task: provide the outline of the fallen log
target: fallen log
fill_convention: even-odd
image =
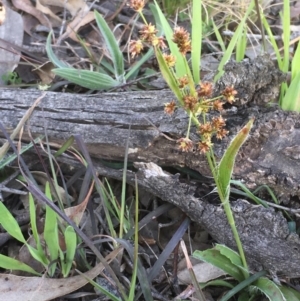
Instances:
[[[187,129],[188,119],[185,113],[181,110],[176,111],[172,117],[163,114],[164,103],[173,100],[172,92],[165,90],[160,91],[109,93],[103,93],[95,95],[79,95],[49,92],[34,111],[28,125],[32,134],[44,134],[45,128],[51,142],[61,143],[75,133],[81,135],[101,174],[121,179],[121,172],[102,167],[98,159],[123,161],[126,142],[129,136],[128,160],[132,162],[152,162],[162,166],[187,166],[207,177],[211,175],[204,156],[197,153],[181,153],[177,147],[176,140],[184,136]],[[300,195],[300,154],[300,119],[298,113],[284,112],[275,104],[265,105],[275,95],[283,78],[272,64],[265,65],[255,62],[247,65],[245,70],[239,70],[241,78],[233,72],[237,67],[228,66],[224,78],[216,84],[216,91],[229,84],[234,84],[240,95],[239,106],[228,107],[223,113],[230,135],[221,142],[216,141],[214,147],[216,157],[220,158],[232,138],[237,132],[251,117],[255,117],[255,124],[249,138],[238,155],[234,171],[234,178],[242,180],[248,187],[253,188],[265,184],[272,188],[279,199],[287,203],[292,198],[297,201]],[[261,266],[289,277],[300,277],[300,261],[298,236],[289,234],[287,223],[283,216],[272,209],[251,205],[239,200],[233,207],[244,247],[248,258],[257,268]],[[139,174],[139,184],[158,197],[179,207],[189,216],[205,228],[217,241],[234,247],[235,243],[223,212],[222,207],[206,203],[200,198],[194,196],[195,186],[181,183],[171,176],[150,175],[145,171],[151,168],[136,165],[140,168]],[[26,111],[42,93],[35,90],[19,90],[1,89],[0,94],[0,120],[8,130],[13,129]],[[128,172],[128,181],[132,184],[134,178],[132,172]],[[196,131],[193,127],[191,137],[197,139]],[[249,82],[249,90],[245,82]],[[29,139],[25,134],[24,140]]]

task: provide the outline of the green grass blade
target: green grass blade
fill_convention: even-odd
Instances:
[[[238,38],[236,48],[236,61],[239,62],[243,60],[245,56],[245,52],[247,45],[247,39],[246,30],[244,29],[242,33]]]
[[[155,8],[159,17],[161,28],[162,28],[169,46],[170,51],[176,58],[175,68],[177,77],[182,77],[187,74],[186,66],[185,63],[184,58],[180,52],[176,44],[172,41],[173,37],[173,30],[170,26],[167,20],[156,1],[154,1],[155,5]],[[153,11],[154,10],[154,6],[153,5],[152,10]]]
[[[239,186],[244,192],[243,194],[241,193],[237,190],[235,190],[235,193],[237,193],[241,195],[246,196],[257,203],[258,205],[262,205],[267,208],[268,207],[269,207],[267,203],[263,200],[255,196],[241,181],[235,180],[231,180],[230,183],[234,185]]]
[[[292,81],[300,72],[300,63],[299,65],[300,59],[300,43],[298,42],[297,48],[294,54],[294,56],[292,60],[291,67],[291,75]]]
[[[147,52],[145,55],[143,55],[141,59],[140,59],[131,66],[130,65],[130,69],[127,74],[126,72],[125,79],[127,80],[131,79],[131,78],[140,67],[153,56],[154,52],[153,48],[151,47]]]
[[[290,40],[290,14],[290,0],[284,0],[283,3],[283,14],[282,18],[283,30],[283,50],[284,48],[283,55],[283,62],[282,71],[284,72],[288,72],[289,70],[290,53],[289,52],[290,44],[289,46]]]
[[[52,261],[56,261],[58,257],[59,253],[58,231],[57,218],[57,214],[48,206],[46,206],[45,224],[44,227],[44,237],[49,253],[51,262]],[[51,195],[49,182],[46,182],[45,189],[45,194],[48,199],[52,200],[52,196]],[[49,276],[53,276],[54,273],[56,268],[56,263],[53,263],[49,269]]]
[[[120,83],[111,77],[106,74],[104,74],[87,70],[80,70],[72,68],[60,68],[58,69],[54,69],[51,71],[55,73],[55,74],[76,84],[86,88],[88,89],[97,90],[110,89],[110,88],[118,86]]]
[[[138,235],[139,229],[138,225],[139,221],[139,208],[138,189],[137,178],[135,178],[135,221],[134,230],[135,234],[134,239],[134,254],[133,267],[132,278],[130,286],[129,296],[128,299],[130,300],[134,300],[135,289],[137,277],[138,265],[138,258],[139,254],[138,250],[139,246]]]
[[[33,198],[31,193],[29,193],[29,203],[30,219],[31,229],[35,243],[36,241],[37,250],[42,253],[43,251],[41,244],[40,238],[38,233],[36,221],[36,209]]]
[[[255,4],[253,0],[252,0],[244,16],[240,22],[233,36],[232,37],[230,42],[223,56],[219,65],[218,70],[219,71],[215,77],[214,78],[214,82],[216,82],[222,76],[224,72],[223,68],[224,66],[230,58],[238,39],[242,34],[243,31],[245,27],[246,21],[249,15],[253,9]]]
[[[65,261],[63,264],[64,267],[63,272],[63,277],[67,277],[71,269],[73,262],[76,250],[77,242],[77,238],[76,234],[74,230],[71,226],[68,226],[65,231],[64,233],[66,248],[66,252]]]
[[[117,41],[112,31],[111,31],[103,17],[96,11],[94,11],[95,17],[98,27],[102,34],[104,38],[106,46],[107,47],[112,59],[114,66],[115,74],[116,78],[119,83],[125,83],[124,74],[125,73],[124,68],[124,62],[123,55],[121,51]]]
[[[17,260],[4,255],[0,254],[0,267],[4,269],[13,270],[17,270],[26,272],[34,274],[34,275],[41,276],[41,274],[37,272],[29,266]]]
[[[261,277],[253,283],[253,286],[259,290],[271,301],[291,301],[286,299],[278,286],[272,281],[267,278],[265,278]]]
[[[64,153],[73,145],[74,141],[74,136],[70,136],[59,149],[55,152],[53,156],[55,157],[53,158],[56,158],[63,154]]]
[[[230,182],[234,166],[236,156],[239,150],[242,145],[246,140],[253,125],[254,119],[251,119],[239,132],[234,138],[231,142],[229,146],[226,150],[220,162],[218,167],[217,174],[218,188],[224,197],[224,199],[228,200],[230,189]]]
[[[16,220],[12,215],[10,212],[2,202],[0,202],[0,223],[2,226],[8,233],[10,235],[19,241],[23,243],[26,243],[26,241],[18,224]]]
[[[283,64],[280,52],[277,44],[272,31],[266,18],[262,13],[262,22],[267,32],[267,35],[270,40],[271,44],[276,55],[278,66],[280,70],[283,70]]]
[[[51,46],[51,42],[52,30],[47,37],[46,45],[46,49],[47,55],[50,61],[56,66],[60,68],[68,68],[69,66],[65,63],[58,59],[58,58],[54,53]]]
[[[201,57],[202,35],[202,1],[200,0],[193,0],[192,13],[192,24],[191,45],[192,49],[191,56],[192,63],[193,77],[195,83],[199,83],[200,81],[200,63]]]
[[[292,81],[285,94],[281,104],[281,108],[284,110],[294,111],[296,112],[300,112],[300,84],[299,86],[300,78],[300,71]]]
[[[82,276],[91,284],[106,296],[108,297],[108,300],[117,301],[122,301],[122,299],[114,295],[108,290],[100,285],[96,282],[91,279],[84,274],[77,270],[78,273]]]
[[[156,51],[156,55],[160,70],[162,74],[162,75],[169,87],[173,92],[180,103],[182,104],[182,93],[179,88],[176,80],[173,73],[172,73],[170,69],[167,65],[163,57],[162,53],[158,48]]]
[[[258,279],[262,279],[259,277],[261,277],[266,274],[266,271],[263,270],[249,277],[248,278],[241,282],[226,294],[220,301],[226,301],[230,299],[233,296],[242,290],[247,287],[252,283]]]
[[[220,32],[213,19],[211,19],[211,21],[213,25],[214,32],[216,36],[217,40],[218,41],[222,51],[224,52],[226,51],[226,47],[223,39],[221,34],[220,33]]]

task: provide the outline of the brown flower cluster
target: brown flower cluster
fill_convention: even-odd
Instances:
[[[130,0],[128,5],[134,10],[137,12],[141,12],[143,9],[145,5],[145,1],[143,0]]]
[[[233,87],[228,87],[223,91],[221,96],[213,99],[209,98],[213,95],[213,87],[211,83],[207,82],[200,83],[199,87],[196,90],[196,96],[190,93],[189,94],[188,77],[184,76],[178,80],[178,84],[184,95],[182,99],[184,109],[196,116],[200,114],[204,115],[211,110],[222,112],[224,101],[220,101],[222,97],[229,102],[232,103],[237,92]],[[201,137],[200,141],[194,146],[193,142],[188,137],[177,140],[179,149],[185,152],[192,151],[196,149],[201,153],[206,153],[213,146],[212,139],[214,137],[221,140],[229,133],[225,128],[226,123],[221,115],[217,117],[213,117],[210,121],[205,121],[199,125],[198,130]],[[172,115],[176,107],[174,100],[172,102],[165,104],[165,112]],[[207,120],[207,117],[202,119]]]
[[[190,36],[188,32],[183,28],[182,27],[178,27],[174,29],[173,37],[173,41],[178,47],[180,52],[184,55],[188,52],[191,51],[191,45]]]
[[[224,91],[223,90],[222,94],[226,101],[230,103],[231,105],[235,100],[235,96],[237,93],[237,92],[234,88],[233,86],[229,86],[231,87],[226,87]]]
[[[157,30],[155,26],[150,23],[145,25],[144,25],[142,29],[140,31],[140,39],[138,40],[134,40],[130,41],[129,48],[130,54],[131,52],[131,56],[133,59],[136,55],[140,54],[143,49],[143,43],[147,43],[153,45],[151,46],[162,48],[160,49],[166,48],[163,37],[157,37],[156,35],[158,31]],[[170,64],[169,67],[170,67],[174,66],[175,62],[175,58],[173,58],[174,64]],[[171,63],[171,57],[167,57],[170,61]]]

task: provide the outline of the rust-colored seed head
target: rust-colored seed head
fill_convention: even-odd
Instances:
[[[208,82],[202,82],[204,83],[200,83],[200,87],[197,89],[197,93],[199,97],[210,97],[212,94],[212,83]]]
[[[188,152],[193,150],[193,143],[190,139],[186,138],[181,138],[177,140],[178,146],[179,149],[184,152]]]
[[[180,78],[178,78],[178,85],[180,89],[181,89],[188,85],[189,83],[189,81],[188,76],[184,76]]]
[[[225,121],[222,116],[218,116],[220,117],[213,117],[212,120],[212,125],[214,129],[215,130],[217,131],[222,128],[226,125]]]
[[[133,58],[137,55],[140,54],[143,49],[143,45],[141,40],[131,40],[129,46],[129,52],[131,53],[131,57]]]
[[[185,29],[181,27],[178,27],[174,29],[173,40],[174,43],[177,44],[178,47],[180,52],[184,55],[188,52],[191,51],[191,43],[190,39],[189,34]]]
[[[166,63],[168,66],[169,67],[173,67],[175,65],[176,59],[172,54],[163,54],[164,59]]]
[[[173,101],[170,102],[165,104],[164,112],[167,114],[172,115],[174,112],[176,108],[176,103]]]
[[[226,87],[222,92],[222,94],[226,101],[230,103],[231,105],[235,100],[235,94],[236,96],[238,92],[235,90],[233,86],[229,86],[231,87]]]
[[[150,23],[148,25],[144,25],[142,29],[141,31],[140,29],[140,34],[141,34],[140,38],[143,40],[152,44],[153,40],[157,38],[156,35],[157,31],[158,32],[155,26]]]
[[[145,1],[143,0],[130,0],[129,4],[128,4],[131,8],[137,12],[141,12],[143,9],[145,5]]]
[[[198,144],[198,150],[201,151],[199,152],[203,154],[207,153],[212,146],[213,144],[212,145],[211,141],[203,140],[205,141],[200,141]]]
[[[197,98],[191,95],[186,95],[183,97],[184,107],[186,109],[188,109],[192,111],[195,109],[196,105],[198,102]]]

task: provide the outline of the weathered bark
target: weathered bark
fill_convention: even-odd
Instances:
[[[188,166],[206,176],[210,175],[205,156],[195,153],[182,153],[177,149],[176,139],[184,136],[188,121],[186,114],[179,109],[171,118],[163,113],[163,104],[174,97],[168,90],[155,92],[132,92],[101,94],[94,96],[72,95],[59,93],[48,93],[35,110],[29,122],[30,130],[33,134],[43,134],[45,128],[52,142],[61,142],[67,139],[73,134],[81,134],[92,156],[98,158],[117,160],[123,160],[126,142],[129,134],[129,127],[131,124],[129,147],[129,160],[133,162],[139,161],[152,162],[162,165],[171,165]],[[220,158],[232,137],[250,117],[255,117],[255,124],[250,137],[238,156],[233,176],[238,179],[243,179],[248,186],[253,188],[258,185],[267,184],[274,190],[280,199],[287,200],[292,196],[299,196],[300,166],[299,159],[300,145],[299,114],[284,112],[274,107],[265,108],[261,107],[250,107],[239,110],[227,110],[224,114],[231,135],[220,143],[217,140],[214,147],[216,155]],[[14,128],[25,112],[41,94],[37,91],[15,90],[0,90],[0,119],[7,128]],[[195,140],[198,136],[193,132],[192,136]],[[167,139],[167,135],[174,140]]]
[[[176,139],[184,136],[188,121],[186,114],[179,110],[171,117],[164,114],[163,109],[164,103],[173,99],[172,93],[168,91],[105,93],[90,96],[58,93],[48,93],[35,110],[30,120],[30,131],[34,134],[43,134],[45,129],[51,142],[62,142],[74,134],[81,134],[101,174],[121,179],[121,171],[102,168],[97,159],[123,160],[126,142],[129,134],[129,160],[133,162],[153,162],[159,165],[179,166],[187,166],[206,176],[210,176],[205,156],[194,153],[182,153],[177,150]],[[260,106],[274,97],[274,89],[278,88],[282,77],[271,64],[261,67],[255,63],[246,66],[246,71],[240,71],[241,77],[237,78],[233,73],[234,67],[228,67],[226,75],[217,85],[217,89],[222,89],[223,85],[234,84],[241,96],[239,102],[248,105],[241,108],[234,107],[223,112],[231,135],[221,142],[216,142],[214,147],[217,158],[221,157],[233,136],[247,121],[250,117],[255,117],[255,125],[248,140],[238,155],[234,172],[234,178],[243,180],[251,189],[263,184],[269,185],[280,199],[287,201],[291,196],[300,197],[300,128],[300,119],[297,113],[283,112],[275,106]],[[237,223],[248,258],[254,263],[261,264],[265,267],[292,277],[300,276],[300,245],[295,236],[289,235],[287,223],[281,214],[271,209],[255,206],[240,201],[233,206]],[[169,175],[164,176],[148,171],[153,167],[140,167],[139,184],[152,193],[166,201],[175,204],[206,229],[218,241],[234,247],[232,235],[221,207],[208,204],[194,196],[195,186],[180,183],[177,179]],[[14,128],[25,112],[41,94],[39,91],[2,89],[0,93],[0,121],[9,129]],[[134,178],[133,173],[128,172],[128,181],[133,184]],[[197,139],[196,130],[192,130],[192,139]],[[250,102],[261,105],[248,106]],[[252,80],[246,79],[251,74]],[[249,89],[246,87],[249,80]]]

